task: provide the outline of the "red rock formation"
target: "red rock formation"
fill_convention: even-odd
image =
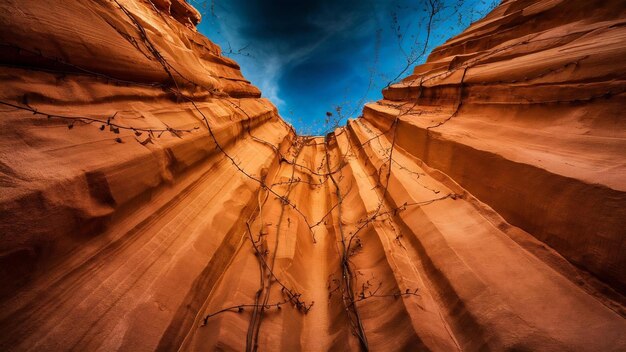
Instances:
[[[618,351],[626,349],[625,291],[626,123],[619,117],[624,105],[626,37],[624,7],[618,0],[595,4],[583,1],[505,1],[489,15],[437,49],[413,74],[384,92],[385,100],[367,105],[362,116],[325,137],[298,137],[260,92],[243,78],[236,63],[221,56],[219,48],[194,31],[200,15],[184,1],[83,0],[49,3],[32,0],[0,3],[1,80],[0,207],[0,349],[5,350],[242,350],[246,348],[265,350],[466,350],[493,349]]]

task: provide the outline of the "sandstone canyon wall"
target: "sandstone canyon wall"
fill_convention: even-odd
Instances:
[[[626,349],[626,254],[626,120],[622,118],[626,86],[626,8],[621,1],[505,0],[493,12],[441,46],[407,78],[383,91],[384,99],[366,106],[362,116],[324,137],[300,136],[278,116],[276,108],[242,77],[236,62],[222,56],[219,48],[194,30],[201,16],[183,0],[84,0],[66,1],[11,0],[0,2],[0,278],[0,350],[360,350],[466,350],[618,351]]]

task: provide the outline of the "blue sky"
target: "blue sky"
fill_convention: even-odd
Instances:
[[[382,98],[381,90],[406,67],[409,61],[424,62],[430,51],[464,29],[472,22],[483,16],[496,4],[495,0],[326,0],[308,1],[284,0],[191,0],[192,4],[202,12],[203,18],[198,27],[200,32],[222,47],[224,54],[234,59],[240,64],[244,76],[261,89],[263,96],[268,98],[277,106],[282,117],[293,125],[300,134],[321,135],[328,131],[333,123],[326,123],[327,112],[331,112],[334,120],[340,116],[346,118],[359,116],[363,103]],[[425,48],[429,1],[441,3],[441,9],[434,18],[425,56],[419,55]],[[409,75],[414,65],[402,75]],[[339,106],[341,115],[336,112]]]

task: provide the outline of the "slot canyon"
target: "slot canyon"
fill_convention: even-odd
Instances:
[[[302,136],[279,116],[277,108],[243,77],[239,65],[195,29],[202,16],[184,0],[3,0],[0,6],[0,351],[290,351],[363,350],[386,351],[626,351],[626,39],[626,4],[621,0],[503,0],[493,11],[432,51],[424,63],[384,90],[382,100],[366,104],[360,116],[324,136]]]

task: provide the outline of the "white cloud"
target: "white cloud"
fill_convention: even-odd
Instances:
[[[261,70],[257,71],[257,74],[252,74],[259,77],[250,77],[250,79],[259,83],[259,88],[265,97],[274,103],[279,108],[285,106],[285,101],[280,98],[278,82],[282,74],[283,63],[276,57],[272,57],[265,61]]]

